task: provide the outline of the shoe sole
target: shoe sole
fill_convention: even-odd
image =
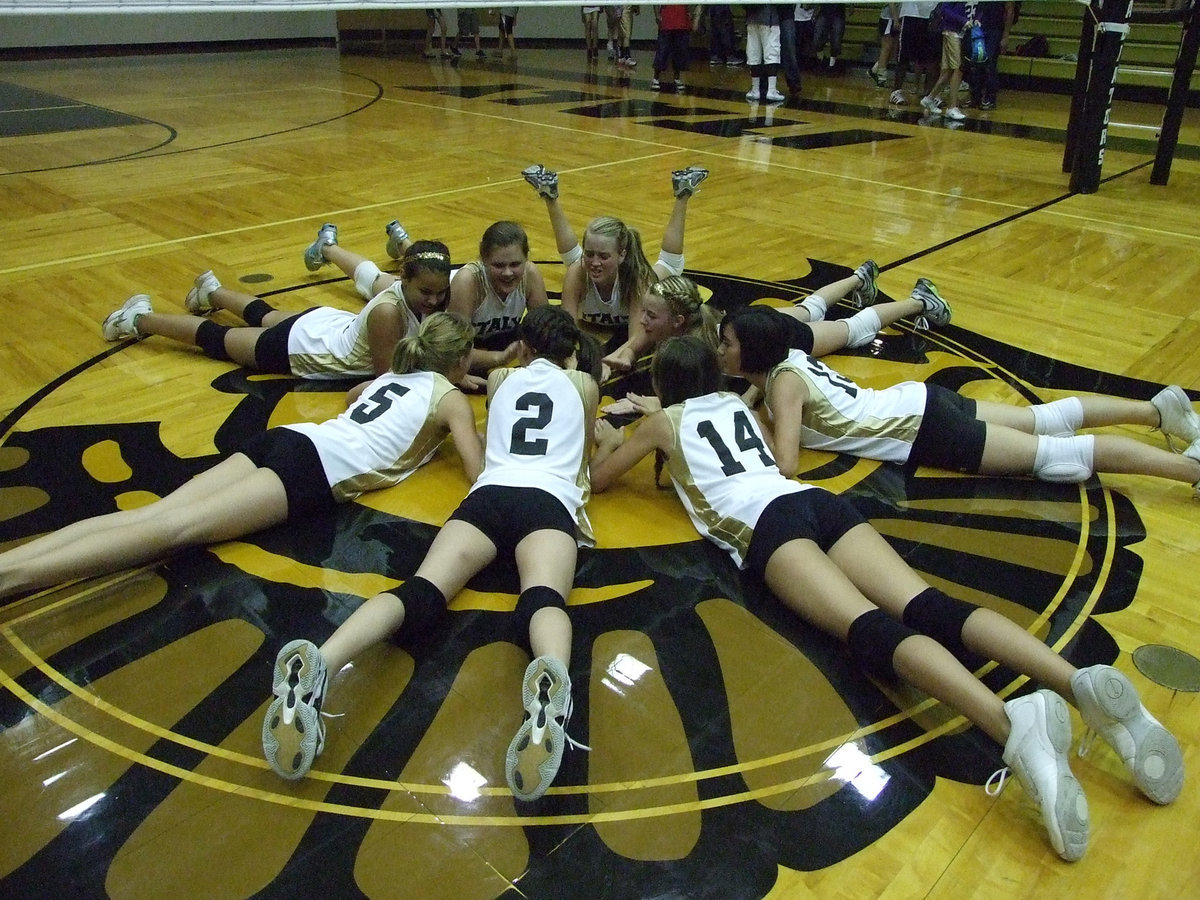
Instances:
[[[273,770],[284,779],[295,780],[306,775],[315,759],[323,749],[324,741],[320,725],[320,714],[314,705],[303,702],[300,698],[313,692],[318,675],[317,669],[301,657],[301,666],[296,668],[297,652],[309,642],[303,641],[292,641],[281,650],[275,665],[273,691],[276,695],[264,718],[262,737],[264,756]],[[287,692],[280,697],[279,692],[286,685]]]
[[[555,708],[561,706],[551,694],[563,691],[565,687],[548,668],[539,667],[523,682],[523,698],[527,715],[510,744],[506,756],[506,776],[510,789],[519,800],[531,801],[540,798],[551,785],[560,767],[566,740],[565,730],[557,718],[563,713],[561,709],[555,715]],[[549,686],[541,684],[544,674],[551,679]],[[535,741],[535,728],[541,733],[540,739]]]
[[[1038,690],[1034,696],[1041,695],[1042,702],[1031,704],[1038,720],[1033,730],[1036,735],[1045,735],[1050,745],[1041,749],[1052,752],[1055,769],[1052,781],[1054,796],[1046,799],[1040,795],[1037,782],[1032,780],[1033,772],[1025,772],[1006,758],[1005,762],[1016,775],[1029,797],[1037,803],[1052,846],[1060,857],[1068,861],[1075,861],[1083,856],[1087,848],[1089,829],[1089,815],[1086,800],[1081,786],[1070,770],[1068,756],[1072,738],[1069,710],[1065,701],[1052,691]]]
[[[1092,705],[1113,721],[1104,735],[1131,773],[1137,786],[1149,799],[1161,805],[1169,804],[1177,798],[1182,788],[1184,773],[1182,754],[1176,739],[1145,710],[1132,683],[1119,671],[1109,669],[1080,678],[1071,686],[1081,703]]]

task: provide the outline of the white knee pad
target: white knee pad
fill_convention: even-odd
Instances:
[[[353,278],[355,286],[360,296],[367,300],[372,299],[376,293],[373,288],[376,281],[383,273],[377,265],[370,261],[364,261],[355,268]]]
[[[1040,480],[1052,482],[1077,483],[1086,480],[1094,472],[1094,435],[1087,434],[1067,437],[1039,436],[1035,456],[1033,475]]]
[[[683,254],[678,254],[660,250],[658,259],[658,263],[667,269],[672,275],[679,276],[683,274],[685,258]]]
[[[569,266],[579,261],[583,258],[583,253],[581,245],[577,244],[573,248],[565,253],[561,254],[561,259],[565,266]]]
[[[827,300],[817,293],[813,293],[804,299],[799,305],[809,312],[809,317],[808,322],[813,323],[823,321],[827,311]]]
[[[1044,404],[1029,407],[1034,417],[1034,433],[1038,435],[1065,436],[1073,435],[1083,425],[1084,417],[1082,402],[1076,397],[1070,397]]]
[[[846,347],[851,348],[856,348],[871,342],[882,326],[878,313],[871,306],[855,314],[846,321],[849,332]]]

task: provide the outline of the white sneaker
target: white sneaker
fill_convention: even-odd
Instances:
[[[1182,788],[1184,774],[1182,754],[1177,741],[1143,706],[1133,685],[1125,675],[1111,666],[1096,665],[1078,671],[1071,679],[1071,688],[1084,723],[1114,749],[1131,773],[1139,789],[1154,802],[1165,805],[1175,800]],[[1079,747],[1080,757],[1087,753],[1091,742],[1084,740]]]
[[[785,100],[785,96],[777,90],[767,91],[766,98],[767,102],[782,102]]]
[[[108,316],[102,323],[102,333],[105,340],[113,342],[129,338],[137,338],[141,337],[136,328],[136,321],[139,316],[152,313],[153,311],[149,296],[144,294],[137,294],[128,298],[123,305]]]
[[[222,287],[211,270],[200,274],[194,279],[194,285],[187,293],[185,303],[188,312],[194,315],[205,315],[211,312],[213,308],[209,298],[214,291]]]
[[[1063,698],[1051,691],[1043,689],[1003,704],[1011,725],[1011,731],[1003,753],[1003,760],[1022,785],[1028,795],[1039,804],[1051,843],[1058,855],[1068,861],[1079,860],[1087,849],[1089,826],[1088,806],[1082,788],[1071,772],[1068,760],[1071,738],[1070,713]],[[1002,788],[1004,769],[992,776]],[[987,792],[993,793],[990,779]]]
[[[1165,434],[1169,446],[1174,449],[1171,437],[1178,437],[1189,445],[1200,439],[1200,416],[1195,411],[1186,393],[1178,386],[1172,385],[1165,388],[1152,398],[1151,402],[1158,411],[1160,419],[1159,429]]]
[[[930,115],[935,116],[941,115],[942,107],[941,101],[933,97],[925,96],[920,99],[920,105],[927,110]]]
[[[748,91],[745,96],[747,101],[756,102],[759,100],[759,92],[757,89],[753,89]]]
[[[902,89],[895,89],[889,97],[889,102],[894,105],[904,105],[907,101],[905,93]]]
[[[306,640],[293,640],[279,651],[274,668],[272,692],[275,696],[266,713],[262,729],[263,754],[273,770],[284,779],[294,780],[303,777],[310,769],[316,756],[323,751],[326,731],[321,716],[321,708],[328,681],[327,667],[316,645]]]
[[[957,121],[961,121],[966,119],[966,115],[956,106],[952,106],[944,111],[944,116],[949,119]]]
[[[542,656],[533,660],[527,668],[522,685],[522,700],[525,711],[525,717],[506,754],[506,777],[509,787],[517,798],[528,801],[539,799],[550,786],[559,769],[564,748],[567,743],[584,748],[565,734],[571,711],[571,682],[565,666],[554,657]]]

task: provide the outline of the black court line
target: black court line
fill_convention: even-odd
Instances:
[[[71,169],[146,158],[152,159],[167,156],[225,147],[304,130],[322,125],[355,115],[375,104],[383,97],[383,86],[375,79],[342,70],[341,74],[362,79],[375,87],[375,95],[359,106],[346,112],[317,121],[272,132],[261,133],[238,139],[158,153],[153,152],[174,141],[178,133],[176,129],[163,123],[147,119],[139,120],[145,123],[157,125],[168,130],[170,134],[168,139],[154,146],[116,156],[79,163],[0,173],[0,177],[7,175],[19,175]]]

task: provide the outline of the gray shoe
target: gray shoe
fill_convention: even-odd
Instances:
[[[384,227],[387,235],[386,253],[393,259],[402,259],[404,252],[404,245],[409,239],[408,233],[398,220],[393,220]]]
[[[1068,861],[1078,860],[1086,851],[1089,833],[1089,813],[1082,787],[1070,771],[1068,753],[1071,743],[1070,713],[1063,697],[1044,689],[1004,703],[1004,709],[1011,723],[1011,731],[1003,752],[1003,760],[1031,798],[1038,804],[1052,845],[1059,856]]]
[[[319,230],[316,239],[304,252],[304,261],[308,271],[316,271],[323,267],[327,262],[322,252],[323,247],[329,245],[336,245],[338,241],[338,230],[336,225],[331,223],[324,223]]]
[[[874,260],[868,259],[855,270],[854,274],[860,279],[861,285],[852,291],[850,297],[851,304],[860,309],[873,305],[876,299],[878,291],[876,280],[880,271]]]
[[[952,312],[950,305],[941,297],[932,281],[926,278],[919,278],[916,283],[910,297],[922,303],[923,310],[916,320],[916,327],[927,329],[932,326],[941,327],[951,322]]]
[[[1078,671],[1071,679],[1071,688],[1084,723],[1114,749],[1131,773],[1138,788],[1150,799],[1159,804],[1170,804],[1181,792],[1184,776],[1183,758],[1178,742],[1143,706],[1134,686],[1124,674],[1111,666],[1095,665]],[[1079,746],[1080,757],[1087,752],[1089,743],[1085,741]]]
[[[212,293],[221,286],[211,270],[200,274],[195,278],[194,285],[187,293],[185,303],[188,312],[194,315],[206,315],[212,311],[213,307],[209,299]]]
[[[677,170],[672,173],[672,187],[675,198],[689,197],[697,192],[699,185],[709,176],[709,170],[693,165],[681,170]]]
[[[113,342],[129,338],[137,338],[141,337],[136,328],[136,321],[139,316],[152,313],[153,311],[149,296],[144,294],[137,294],[128,298],[123,305],[108,316],[102,324],[102,333],[105,340]]]
[[[284,646],[276,657],[272,691],[275,696],[265,716],[262,731],[263,754],[273,770],[285,779],[294,780],[304,776],[324,747],[325,730],[321,715],[321,708],[328,681],[327,668],[317,646],[308,640],[295,640]]]
[[[522,172],[524,179],[535,189],[539,196],[549,200],[558,199],[558,176],[557,172],[547,170],[544,166],[536,164],[526,168]]]
[[[1165,388],[1152,398],[1151,402],[1159,413],[1160,421],[1159,428],[1164,434],[1171,449],[1176,449],[1171,437],[1177,437],[1190,446],[1200,439],[1200,416],[1195,411],[1186,393],[1178,386],[1172,385]]]
[[[566,744],[583,747],[565,733],[572,707],[570,678],[564,665],[554,657],[542,656],[533,660],[527,668],[522,685],[522,700],[525,711],[525,717],[506,754],[506,777],[509,787],[517,798],[527,801],[539,799],[550,786],[558,771]]]

